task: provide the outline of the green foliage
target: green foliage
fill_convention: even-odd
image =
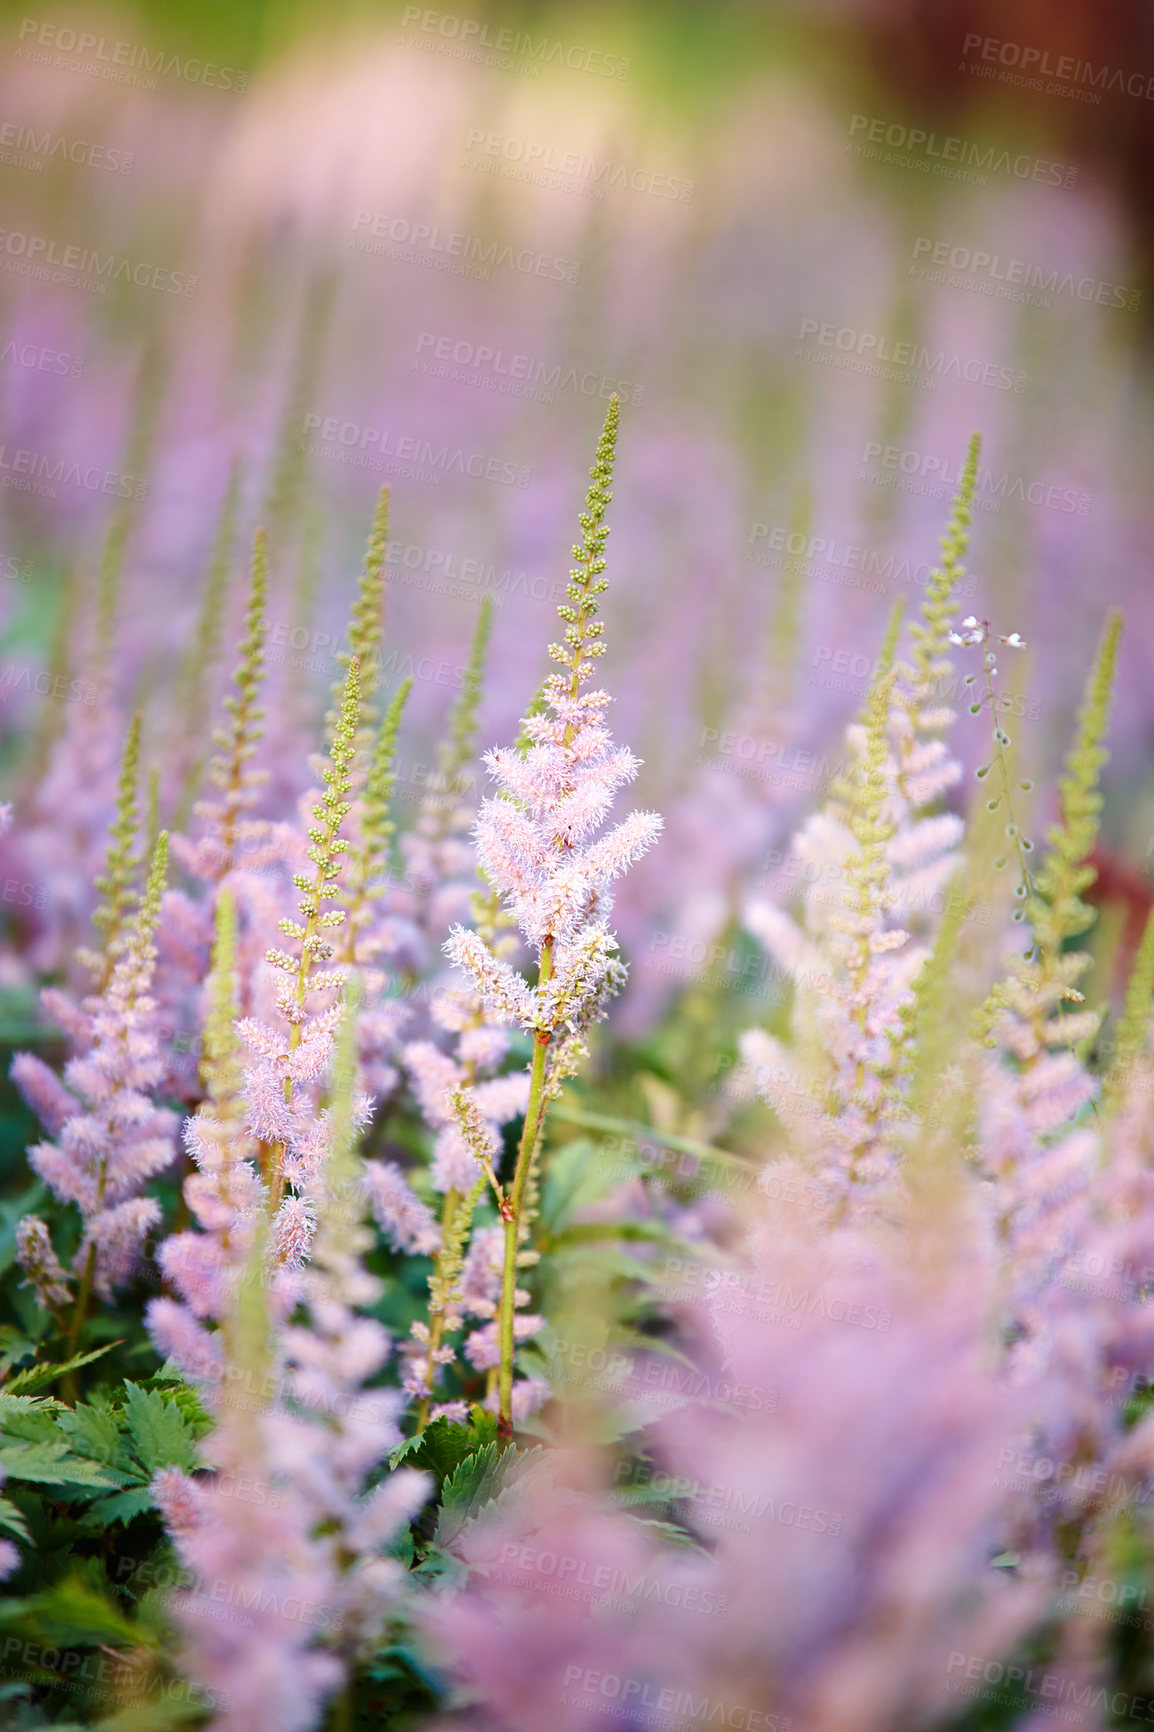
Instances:
[[[190,1471],[200,1465],[195,1442],[207,1427],[207,1419],[197,1408],[190,1414],[175,1393],[125,1382],[120,1398],[96,1404],[77,1403],[74,1408],[54,1399],[0,1392],[0,1465],[8,1479],[75,1488],[95,1496],[106,1491],[116,1494],[93,1503],[91,1517],[99,1527],[129,1519],[153,1507],[150,1480],[163,1467],[180,1467]]]
[[[3,1395],[31,1395],[84,1366],[101,1358],[110,1351],[110,1347],[101,1347],[92,1351],[78,1354],[62,1363],[41,1363],[25,1369],[6,1381],[3,1387]]]
[[[464,1424],[440,1417],[395,1448],[389,1458],[389,1467],[396,1467],[402,1463],[428,1471],[436,1478],[438,1495],[445,1480],[449,1479],[469,1456],[497,1440],[497,1422],[495,1417],[479,1407],[473,1407],[469,1422]]]
[[[197,1465],[194,1436],[188,1421],[175,1402],[167,1398],[158,1390],[145,1391],[135,1384],[127,1383],[125,1387],[125,1418],[137,1457],[148,1472],[153,1474],[166,1467],[179,1467],[189,1472]]]

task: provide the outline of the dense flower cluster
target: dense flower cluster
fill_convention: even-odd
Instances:
[[[273,535],[256,534],[240,650],[204,798],[187,749],[173,763],[176,885],[165,891],[170,838],[137,799],[150,716],[133,715],[121,767],[102,770],[109,833],[83,965],[91,990],[46,989],[43,1008],[72,1047],[62,1064],[22,1051],[12,1075],[47,1132],[27,1153],[38,1188],[12,1221],[18,1281],[0,1398],[0,1564],[32,1629],[92,1629],[119,1659],[118,1704],[165,1732],[193,1716],[218,1732],[300,1732],[381,1721],[505,1732],[665,1723],[916,1732],[991,1706],[1025,1729],[1056,1699],[1097,1729],[1120,1694],[1140,1699],[1141,1664],[1078,1604],[1086,1582],[1114,1582],[1120,1609],[1153,1542],[1154,1150],[1151,1129],[1154,917],[1146,923],[1119,1015],[1095,999],[1090,931],[1107,723],[1121,620],[1107,620],[1042,848],[1030,844],[992,644],[1024,645],[959,609],[979,464],[975,439],[918,617],[895,612],[827,794],[793,845],[806,881],[797,898],[726,887],[791,987],[788,1005],[743,1022],[735,1080],[718,1089],[720,1008],[704,988],[637,1053],[595,1066],[590,1037],[628,977],[611,917],[618,885],[662,833],[655,813],[610,814],[641,762],[608,732],[609,692],[594,688],[619,404],[612,400],[597,453],[552,662],[513,742],[482,755],[496,789],[475,807],[473,755],[491,610],[484,606],[435,772],[406,828],[393,808],[411,676],[382,691],[387,494],[380,497],[311,789],[283,771],[282,741],[304,714],[299,693],[265,683]],[[992,723],[995,752],[967,784],[949,649],[982,659],[972,715]],[[169,1573],[144,1597],[115,1580],[122,1537]],[[33,1716],[56,1687],[42,1669],[18,1693]],[[228,590],[218,570],[209,585],[204,641]],[[83,1574],[59,1562],[84,1547]]]

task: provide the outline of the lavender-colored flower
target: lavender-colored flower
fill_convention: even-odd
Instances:
[[[62,1101],[55,1091],[46,1091],[40,1069],[24,1055],[15,1074],[31,1084],[31,1098],[47,1104],[57,1141],[37,1143],[29,1152],[29,1162],[61,1201],[76,1203],[84,1221],[84,1237],[73,1266],[82,1277],[78,1308],[82,1314],[91,1286],[105,1299],[132,1277],[143,1240],[160,1219],[159,1204],[139,1194],[150,1179],[173,1161],[175,1118],[169,1109],[156,1106],[151,1094],[164,1069],[150,988],[155,960],[154,940],[167,862],[167,835],[161,834],[155,851],[146,891],[104,995],[85,1001],[90,1039],[88,1050],[67,1062],[63,1077],[75,1100],[71,1115],[61,1124]],[[29,1238],[26,1248],[40,1260],[40,1241]]]
[[[565,671],[551,674],[521,728],[527,746],[492,751],[485,758],[502,791],[482,804],[476,827],[477,853],[486,879],[500,895],[538,957],[537,983],[533,989],[477,932],[455,927],[444,950],[469,975],[484,1005],[498,1021],[518,1021],[535,1037],[527,1106],[517,1165],[507,1194],[499,1199],[506,1237],[500,1334],[499,1409],[503,1433],[511,1430],[516,1267],[524,1256],[523,1199],[547,1101],[578,1067],[589,1028],[604,1016],[609,999],[626,979],[607,920],[612,903],[608,885],[657,840],[662,821],[653,813],[634,812],[615,828],[598,835],[618,787],[636,774],[637,762],[627,749],[614,747],[603,721],[609,693],[583,689],[604,649],[598,598],[606,589],[604,552],[619,409],[617,397],[612,398],[599,444],[585,513],[580,517],[584,541],[572,551],[583,564],[572,571],[567,603],[557,609],[566,625],[565,643],[549,645],[549,654]]]
[[[183,1639],[182,1660],[189,1676],[221,1703],[212,1722],[217,1732],[308,1732],[356,1659],[372,1653],[404,1588],[404,1570],[384,1550],[427,1498],[426,1476],[403,1468],[369,1489],[367,1484],[401,1436],[395,1421],[403,1399],[396,1390],[369,1387],[391,1351],[387,1331],[363,1311],[379,1296],[380,1284],[362,1265],[372,1237],[360,1223],[363,1184],[352,1150],[355,1122],[352,1029],[346,1028],[338,1055],[329,1156],[314,1192],[317,1217],[310,1265],[300,1278],[301,1318],[277,1332],[269,1360],[259,1252],[236,1290],[224,1332],[230,1351],[214,1429],[203,1449],[215,1473],[195,1480],[172,1469],[159,1477],[155,1488],[173,1541],[195,1584],[176,1593],[171,1606]],[[223,1616],[207,1616],[208,1596],[220,1603],[219,1583],[228,1584]],[[270,1387],[277,1392],[271,1402],[256,1393]]]

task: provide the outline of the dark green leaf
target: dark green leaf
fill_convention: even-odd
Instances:
[[[17,1373],[4,1385],[4,1393],[10,1395],[27,1395],[49,1386],[60,1377],[100,1358],[121,1342],[114,1342],[90,1352],[78,1355],[62,1363],[35,1365]]]
[[[8,1478],[52,1484],[72,1485],[112,1490],[119,1489],[119,1480],[98,1471],[96,1464],[86,1459],[71,1455],[63,1442],[42,1441],[31,1443],[16,1443],[0,1446],[0,1465]]]
[[[146,1392],[134,1383],[125,1382],[125,1408],[128,1428],[139,1460],[149,1475],[172,1465],[190,1471],[198,1465],[193,1431],[174,1399],[154,1390]]]

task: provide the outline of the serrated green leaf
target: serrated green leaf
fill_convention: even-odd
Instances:
[[[28,1541],[30,1537],[24,1517],[20,1510],[6,1498],[0,1497],[0,1528],[14,1534],[19,1538]]]
[[[441,1505],[433,1541],[438,1547],[449,1548],[473,1513],[487,1502],[499,1487],[502,1459],[505,1453],[495,1441],[482,1446],[464,1459],[442,1486]]]
[[[72,1455],[64,1441],[43,1441],[0,1445],[0,1465],[8,1478],[42,1483],[79,1486],[108,1490],[120,1490],[119,1478],[98,1471],[96,1464],[86,1459]]]
[[[86,1526],[103,1526],[118,1522],[128,1523],[137,1516],[156,1507],[150,1485],[130,1486],[123,1490],[93,1503],[84,1518]]]
[[[97,1592],[79,1577],[72,1576],[26,1601],[27,1609],[41,1622],[52,1627],[52,1634],[65,1641],[107,1642],[140,1646],[140,1633],[112,1601]]]
[[[115,1417],[110,1411],[81,1403],[74,1409],[63,1412],[58,1416],[57,1425],[71,1440],[71,1446],[76,1454],[113,1466],[124,1467],[128,1465],[121,1433]]]
[[[395,1448],[388,1460],[393,1468],[400,1463],[425,1468],[437,1476],[438,1486],[453,1474],[462,1461],[483,1445],[473,1425],[440,1418]]]
[[[36,1365],[19,1372],[5,1384],[4,1393],[10,1395],[28,1395],[50,1385],[59,1378],[103,1356],[122,1342],[117,1341],[89,1352],[78,1355],[62,1363]]]
[[[5,1439],[27,1442],[61,1441],[56,1409],[42,1404],[33,1398],[13,1398],[11,1405],[0,1408],[0,1431]]]
[[[390,1468],[394,1468],[411,1457],[421,1447],[423,1432],[417,1432],[397,1445],[390,1454],[388,1460]]]
[[[153,1373],[148,1382],[154,1384],[182,1384],[186,1381],[180,1369],[171,1359],[167,1359],[157,1372]]]
[[[158,1384],[158,1379],[149,1378],[143,1386],[151,1390],[154,1385],[158,1385],[158,1391],[164,1400],[174,1404],[188,1425],[195,1442],[213,1428],[213,1419],[203,1405],[196,1388],[182,1381],[175,1384],[168,1380]]]
[[[145,1391],[134,1383],[125,1382],[125,1410],[127,1425],[138,1458],[149,1476],[166,1467],[179,1467],[191,1472],[198,1464],[193,1431],[175,1401],[156,1390]]]
[[[5,1376],[12,1366],[20,1361],[33,1355],[36,1350],[36,1343],[20,1330],[10,1325],[0,1326],[0,1377]]]

